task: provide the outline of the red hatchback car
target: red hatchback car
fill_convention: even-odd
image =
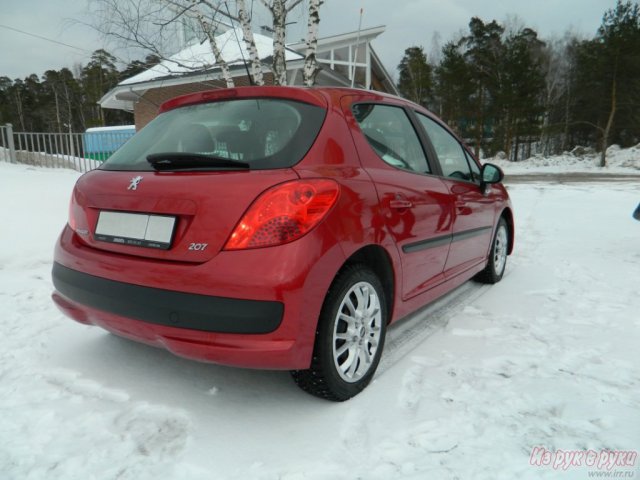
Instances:
[[[186,358],[242,367],[291,370],[295,382],[309,393],[339,402],[359,393],[370,382],[382,354],[386,327],[473,277],[492,284],[500,280],[513,247],[514,225],[511,205],[498,166],[480,164],[445,124],[424,108],[399,98],[371,91],[335,88],[253,87],[202,92],[173,99],[162,105],[160,114],[100,167],[80,177],[73,191],[68,221],[55,248],[53,299],[64,313],[80,323],[96,325],[121,336],[161,347]]]

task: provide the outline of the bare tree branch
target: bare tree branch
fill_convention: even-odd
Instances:
[[[215,32],[219,26],[221,18],[239,22],[244,42],[249,53],[250,76],[256,85],[264,85],[263,68],[252,29],[246,0],[236,0],[237,12],[230,12],[226,0],[90,0],[94,29],[104,36],[115,40],[123,47],[135,47],[160,58],[163,66],[167,67],[167,74],[173,73],[171,65],[175,65],[181,73],[185,70],[205,69],[211,66],[206,60],[196,58],[187,59],[170,54],[183,46],[178,40],[182,31],[181,25],[192,24],[200,38],[208,40],[216,63],[228,87],[233,86],[233,79],[229,68],[216,41]],[[273,41],[273,61],[272,66],[275,85],[286,85],[286,24],[287,14],[300,5],[303,0],[259,0],[272,15],[274,36]],[[305,84],[313,84],[318,67],[315,58],[319,17],[318,11],[324,0],[310,0],[307,42],[307,53],[305,57]]]
[[[302,0],[293,0],[290,4],[286,6],[287,13],[288,12],[290,12],[302,2]]]
[[[105,37],[117,40],[122,46],[133,46],[156,56],[162,60],[165,66],[169,63],[184,70],[193,70],[198,67],[206,68],[211,66],[203,59],[179,59],[169,53],[181,44],[176,46],[177,26],[182,18],[189,18],[197,23],[202,33],[210,42],[213,55],[228,86],[233,86],[233,81],[229,69],[216,44],[213,32],[218,23],[214,20],[220,15],[220,1],[216,4],[208,0],[92,0],[92,11],[96,15],[92,27]],[[167,67],[167,75],[175,72],[171,67]]]
[[[223,57],[221,51],[218,46],[215,38],[213,34],[213,25],[197,7],[204,2],[197,2],[197,0],[187,0],[192,3],[192,7],[190,11],[195,15],[200,26],[210,43],[210,47],[214,56],[216,63],[220,68],[227,87],[230,88],[235,86],[234,81],[227,63]]]
[[[286,25],[287,15],[295,8],[302,3],[302,0],[261,0],[261,3],[271,12],[273,29],[273,52],[272,69],[274,77],[274,84],[279,85],[287,85],[286,71]],[[317,25],[319,22],[318,10],[323,1],[311,0],[309,7],[310,14],[314,11],[314,18],[318,20],[313,22],[314,28],[312,26],[307,38],[312,34],[317,37]],[[314,65],[317,72],[317,65],[315,62],[315,54],[316,42],[310,51],[308,43],[307,47],[307,51],[311,56],[305,57],[305,65],[307,65],[307,57],[309,63],[306,68],[310,69]],[[315,80],[315,73],[310,77],[312,84]]]

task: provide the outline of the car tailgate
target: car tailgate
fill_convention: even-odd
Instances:
[[[182,262],[204,262],[214,257],[224,246],[233,229],[243,214],[259,194],[275,184],[298,178],[292,169],[272,170],[196,172],[131,172],[94,170],[80,178],[74,190],[70,210],[70,222],[80,240],[93,248],[115,253]]]

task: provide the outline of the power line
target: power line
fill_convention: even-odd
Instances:
[[[78,50],[84,52],[88,53],[92,53],[92,52],[83,48],[72,45],[62,42],[49,38],[39,35],[28,32],[12,27],[6,25],[0,24],[0,28],[4,28],[8,30],[14,31],[29,36],[57,44]]]
[[[3,28],[46,41],[68,47],[85,53],[92,54],[94,53],[94,51],[86,49],[72,45],[56,40],[22,30],[2,24],[0,24],[0,28]],[[124,65],[128,65],[130,63],[116,56],[111,53],[108,53],[115,58],[116,62]]]

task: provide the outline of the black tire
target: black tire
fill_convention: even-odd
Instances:
[[[488,262],[484,270],[478,273],[475,278],[479,282],[490,284],[495,284],[501,280],[505,271],[508,253],[509,237],[509,230],[505,220],[502,216],[497,225],[493,240],[492,241]]]
[[[361,264],[348,265],[338,274],[328,292],[323,305],[318,323],[311,366],[308,370],[291,371],[293,379],[299,387],[312,395],[333,401],[344,401],[360,393],[370,382],[378,366],[383,348],[388,318],[387,303],[382,285],[378,277],[367,267]]]

